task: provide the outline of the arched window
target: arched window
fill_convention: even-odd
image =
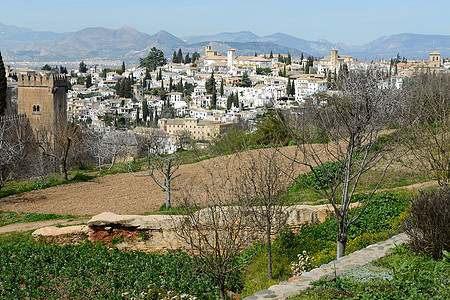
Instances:
[[[33,114],[40,114],[40,106],[38,105],[33,105]]]

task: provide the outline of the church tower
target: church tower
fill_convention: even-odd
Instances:
[[[339,59],[338,53],[338,49],[332,49],[331,52],[331,57],[330,62],[331,66],[335,66],[339,65],[339,62],[338,57]]]
[[[18,98],[17,102],[19,114],[26,114],[30,122],[31,127],[35,133],[43,130],[51,132],[63,125],[67,123],[67,103],[66,96],[67,82],[65,76],[52,74],[24,74],[18,76]]]
[[[440,53],[439,53],[435,51],[430,54],[429,63],[430,68],[435,70],[439,70],[441,66],[441,62]]]

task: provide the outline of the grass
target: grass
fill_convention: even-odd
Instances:
[[[443,260],[435,260],[430,256],[423,254],[418,254],[411,251],[407,245],[396,246],[393,254],[382,258],[374,262],[373,265],[379,268],[379,273],[385,273],[387,269],[390,276],[386,279],[382,279],[382,276],[368,280],[369,274],[365,276],[357,276],[345,274],[336,280],[329,282],[325,280],[320,280],[315,283],[316,287],[302,293],[297,297],[289,298],[293,300],[316,299],[450,299],[450,262]],[[358,268],[362,273],[366,272],[364,267]],[[373,271],[371,277],[376,277]],[[353,273],[358,270],[352,270]]]
[[[50,220],[70,219],[74,219],[79,218],[79,216],[67,215],[50,214],[34,213],[22,213],[8,212],[0,211],[0,227],[5,226],[11,224],[21,223],[25,223]]]

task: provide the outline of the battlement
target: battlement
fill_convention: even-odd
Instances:
[[[67,81],[65,75],[61,75],[51,74],[47,75],[35,74],[23,74],[18,76],[18,86],[45,87],[66,87]]]
[[[0,116],[0,123],[10,122],[13,121],[26,120],[27,118],[26,114],[24,113],[20,114],[18,114],[8,115]]]

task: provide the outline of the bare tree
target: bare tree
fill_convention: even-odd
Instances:
[[[406,137],[404,140],[412,151],[418,161],[426,168],[431,167],[433,174],[436,178],[441,186],[446,185],[450,185],[450,74],[439,74],[419,73],[404,81],[403,90],[407,95],[407,99],[406,112],[407,110],[406,122],[408,126],[405,132]]]
[[[26,119],[17,117],[4,117],[0,119],[0,191],[8,181],[25,176],[32,170],[29,166],[31,163],[30,158],[34,156],[33,139],[33,135]]]
[[[344,256],[347,239],[347,232],[349,228],[363,213],[372,200],[374,194],[384,177],[388,168],[393,161],[395,149],[395,137],[388,143],[381,143],[379,139],[388,125],[395,125],[401,114],[400,108],[402,103],[398,91],[391,87],[382,88],[384,75],[370,70],[366,72],[352,71],[343,75],[339,83],[339,90],[315,95],[305,106],[299,117],[299,122],[317,128],[329,143],[324,145],[312,144],[308,143],[311,135],[304,131],[294,131],[295,126],[291,127],[286,125],[291,131],[291,137],[296,141],[300,156],[292,158],[295,162],[306,168],[305,171],[310,171],[317,184],[311,184],[306,180],[297,180],[329,201],[332,207],[338,224],[337,233],[337,258]],[[361,177],[375,166],[382,161],[381,175],[378,179],[373,178],[376,187],[367,196],[358,209],[350,211],[350,204],[353,200],[357,188],[361,183]],[[329,161],[335,161],[334,165],[330,165]]]
[[[65,122],[52,130],[39,130],[37,137],[39,146],[43,152],[44,155],[55,159],[57,163],[62,180],[67,180],[68,164],[70,151],[73,147],[75,143],[77,143],[80,137],[80,130],[77,124]]]
[[[246,208],[249,212],[252,219],[252,223],[260,230],[265,233],[265,237],[267,249],[268,267],[268,276],[272,280],[272,265],[271,252],[272,237],[286,224],[287,216],[287,195],[289,187],[292,183],[292,178],[296,175],[292,160],[288,160],[277,149],[271,148],[238,153],[237,156],[240,162],[240,168],[237,170],[241,187],[239,190],[240,196],[240,201],[245,203]]]
[[[258,232],[252,226],[251,218],[248,217],[248,212],[244,205],[235,205],[241,201],[238,196],[240,185],[236,179],[228,170],[224,170],[220,176],[214,176],[212,172],[205,171],[209,177],[200,188],[202,192],[194,196],[187,190],[182,197],[182,202],[186,212],[185,218],[175,219],[176,229],[177,234],[186,245],[186,249],[198,267],[203,272],[215,281],[219,288],[220,299],[226,299],[226,291],[230,284],[238,275],[241,269],[248,261],[239,258],[239,252],[257,239]],[[201,205],[204,209],[196,211]]]
[[[171,208],[171,182],[180,175],[175,175],[181,163],[178,154],[172,154],[167,156],[163,156],[156,152],[154,153],[149,153],[148,158],[148,162],[149,176],[154,180],[156,184],[164,190],[166,194],[166,201],[165,203],[167,208]]]
[[[148,167],[149,172],[148,175],[138,175],[134,174],[130,164],[128,169],[137,177],[146,176],[146,177],[150,176],[154,180],[156,184],[164,190],[166,194],[166,201],[165,203],[167,208],[171,208],[171,185],[173,180],[179,176],[175,174],[181,164],[181,161],[177,153],[169,154],[165,155],[161,153],[164,151],[164,142],[165,136],[159,132],[155,131],[150,131],[140,135],[140,140],[141,146],[146,150]]]

